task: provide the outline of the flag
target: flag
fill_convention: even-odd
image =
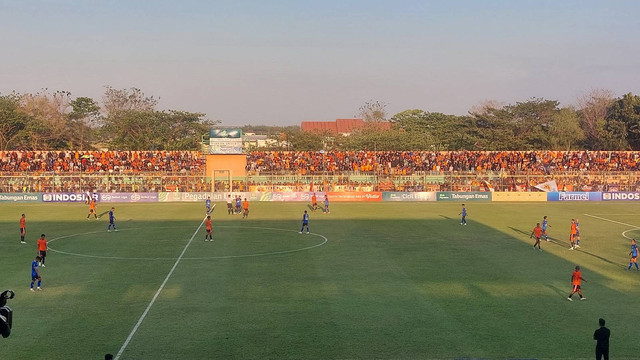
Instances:
[[[312,180],[310,184],[309,192],[313,192],[314,191],[313,188],[314,184]]]
[[[557,184],[555,180],[551,180],[546,182],[535,185],[534,187],[545,192],[557,192],[558,188]]]
[[[493,192],[495,191],[494,187],[492,187],[490,183],[488,181],[484,180],[483,183],[484,181],[485,187],[486,187],[488,191]]]

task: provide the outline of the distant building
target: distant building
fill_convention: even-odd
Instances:
[[[391,129],[391,124],[387,122],[366,123],[361,119],[337,119],[334,121],[303,121],[301,124],[302,131],[309,132],[327,132],[331,134],[348,136],[355,130],[362,129],[368,127],[373,127],[382,130],[387,130]]]
[[[257,135],[254,133],[246,133],[242,135],[243,145],[244,150],[250,150],[260,148],[264,148],[270,146],[277,145],[277,141],[273,139],[269,139],[267,135]]]

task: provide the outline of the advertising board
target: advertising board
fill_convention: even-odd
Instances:
[[[484,201],[492,201],[492,192],[437,192],[436,199],[437,197],[437,201],[452,201],[461,202]]]
[[[42,201],[45,202],[85,202],[87,199],[87,195],[84,193],[42,193]],[[92,197],[97,201],[99,201],[99,195],[93,192]]]
[[[382,201],[382,192],[328,192],[327,194],[330,202],[377,202]],[[322,203],[324,198],[323,197],[318,199],[318,203]]]
[[[603,192],[602,195],[602,200],[605,201],[640,201],[640,192]]]
[[[99,193],[99,201],[102,202],[158,202],[158,193]]]
[[[547,192],[547,201],[600,201],[602,200],[602,193],[598,192]]]
[[[436,201],[436,192],[382,192],[382,201]]]
[[[492,201],[495,202],[547,202],[547,192],[492,192]]]
[[[0,193],[0,202],[18,202],[22,203],[27,202],[41,202],[42,194],[38,193]]]

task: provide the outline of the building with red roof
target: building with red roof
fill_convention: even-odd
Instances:
[[[329,133],[335,135],[343,135],[348,136],[355,130],[361,129],[369,127],[374,127],[380,130],[387,130],[391,129],[391,124],[388,122],[364,123],[363,119],[354,118],[350,119],[337,119],[334,121],[303,121],[301,124],[302,131],[309,132]]]

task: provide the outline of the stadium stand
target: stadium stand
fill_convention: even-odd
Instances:
[[[534,186],[555,179],[560,190],[577,191],[640,191],[640,152],[536,151],[503,151],[495,152],[473,151],[436,152],[418,151],[364,151],[308,152],[256,151],[247,154],[247,175],[240,178],[233,178],[232,183],[216,180],[213,185],[215,191],[229,191],[231,185],[234,191],[527,191],[535,191]],[[99,192],[153,192],[170,191],[195,192],[212,191],[211,178],[206,175],[206,159],[199,152],[189,151],[2,151],[0,155],[0,192],[76,192],[88,189]]]

